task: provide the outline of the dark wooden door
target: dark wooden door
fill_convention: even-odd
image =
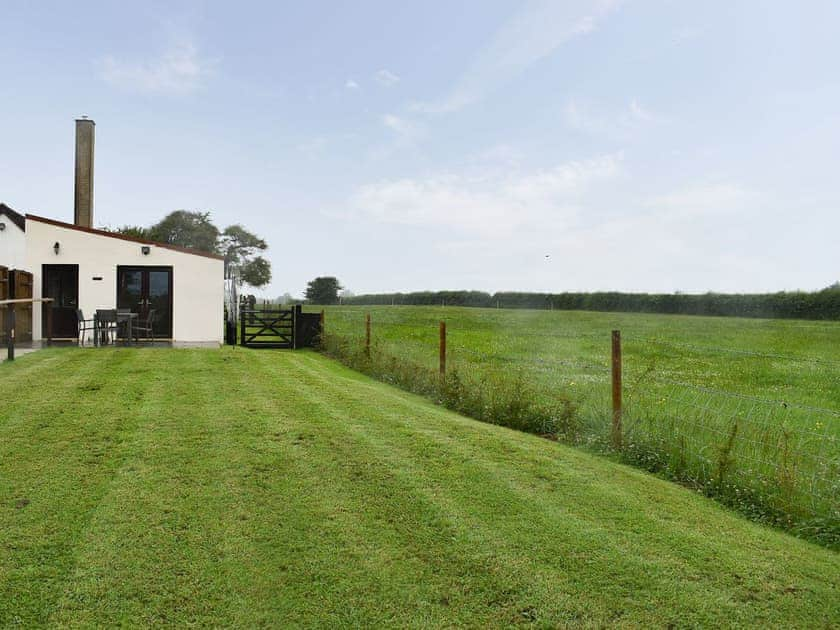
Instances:
[[[78,323],[76,311],[78,307],[78,265],[43,265],[42,288],[43,297],[52,298],[52,338],[78,338]],[[47,336],[47,318],[45,313],[43,319],[43,337]],[[92,313],[84,315],[88,318],[92,317]]]
[[[4,300],[9,299],[10,291],[9,270],[5,267],[0,265],[0,300]],[[6,314],[10,307],[6,306],[0,306],[0,343],[5,344],[6,340],[7,315]]]
[[[156,338],[168,339],[172,338],[172,279],[173,273],[171,267],[118,267],[118,275],[117,284],[118,288],[117,301],[118,308],[129,309],[133,312],[138,313],[139,319],[144,322],[150,310],[154,310],[153,326]]]

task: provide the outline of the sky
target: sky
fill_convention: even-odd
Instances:
[[[0,2],[0,201],[25,212],[73,221],[74,119],[84,115],[96,121],[95,216],[96,226],[151,225],[175,209],[209,211],[218,227],[239,223],[268,240],[274,279],[260,295],[301,294],[310,279],[334,274],[353,293],[451,289],[540,291],[755,292],[822,288],[840,279],[840,37],[840,2],[612,0],[359,2]]]

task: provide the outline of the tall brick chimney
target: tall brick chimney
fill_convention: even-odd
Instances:
[[[92,228],[93,224],[94,165],[94,121],[83,117],[76,120],[75,171],[74,220],[75,225]]]

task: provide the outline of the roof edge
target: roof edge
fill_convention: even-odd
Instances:
[[[55,226],[100,236],[108,237],[135,243],[154,246],[182,253],[200,256],[223,261],[224,257],[220,255],[194,249],[163,243],[99,229],[90,228],[30,214],[26,214],[26,220],[30,220]]]
[[[25,232],[25,216],[22,214],[16,211],[4,203],[0,202],[0,213],[7,215],[12,222],[22,231]]]

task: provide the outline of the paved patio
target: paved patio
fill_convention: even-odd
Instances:
[[[44,342],[22,342],[15,344],[15,359],[19,358],[24,355],[34,352],[48,345]],[[76,347],[78,344],[72,341],[52,341],[52,347]],[[8,354],[7,346],[5,344],[0,347],[0,362],[7,360]]]

